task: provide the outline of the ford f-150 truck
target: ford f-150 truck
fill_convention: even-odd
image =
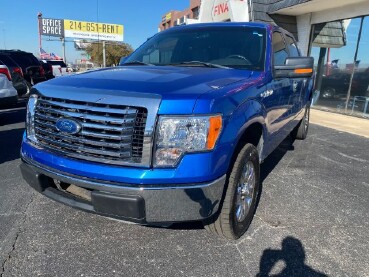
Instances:
[[[27,124],[21,150],[21,169],[23,177],[36,190],[48,197],[76,208],[106,216],[142,224],[164,225],[185,221],[202,221],[209,231],[229,239],[237,239],[245,233],[252,220],[260,191],[260,163],[289,135],[303,140],[308,132],[310,102],[313,84],[313,58],[301,57],[293,36],[277,26],[258,23],[208,23],[174,27],[157,34],[148,40],[118,66],[55,79],[36,85],[33,89],[27,106]]]

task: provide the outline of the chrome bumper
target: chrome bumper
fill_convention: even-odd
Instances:
[[[216,180],[206,183],[163,185],[139,185],[103,182],[78,176],[74,176],[53,170],[26,158],[22,157],[21,171],[24,178],[31,186],[44,195],[57,201],[79,209],[112,217],[144,224],[189,221],[206,219],[217,212],[221,200],[226,179],[225,175]],[[75,197],[71,197],[70,194],[59,190],[53,185],[53,179],[89,190],[92,195],[92,200],[88,201]]]

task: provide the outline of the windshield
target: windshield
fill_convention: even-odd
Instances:
[[[127,65],[131,64],[140,65],[154,65],[161,66],[165,65],[186,66],[201,66],[218,65],[224,67],[262,71],[264,68],[266,31],[262,28],[239,26],[217,27],[213,26],[195,29],[189,28],[174,28],[156,35],[150,39],[145,43],[130,56],[121,63],[121,65]]]
[[[38,66],[39,64],[39,63],[36,57],[35,57],[31,54],[25,53],[21,53],[13,52],[15,53],[11,53],[11,58],[23,67]]]
[[[18,67],[18,65],[7,55],[0,54],[0,61],[1,59],[3,63],[4,62],[8,67]]]

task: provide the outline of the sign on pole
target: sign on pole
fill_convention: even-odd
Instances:
[[[62,37],[64,36],[64,21],[65,20],[61,19],[41,18],[39,21],[40,27],[40,31],[41,35],[49,36]]]
[[[40,28],[40,34],[46,36],[51,36],[69,38],[77,38],[82,39],[93,40],[112,41],[123,42],[124,32],[124,26],[119,24],[101,23],[80,21],[65,19],[60,19],[42,18],[39,20]]]
[[[64,19],[64,31],[65,37],[74,38],[101,40],[108,41],[123,41],[124,28],[123,25],[103,23],[88,22],[80,21],[70,20]]]

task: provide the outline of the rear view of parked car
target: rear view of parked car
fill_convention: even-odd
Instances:
[[[10,72],[11,77],[14,88],[17,90],[18,96],[23,96],[27,95],[30,91],[31,86],[28,84],[24,78],[23,71],[21,67],[12,59],[11,59],[10,55],[9,55],[5,53],[0,53],[0,60],[3,64],[7,66]]]
[[[24,78],[30,85],[34,85],[38,83],[46,80],[44,73],[44,71],[37,58],[31,53],[19,50],[0,50],[0,54],[8,54],[11,58],[13,60],[21,67],[24,77]]]
[[[8,68],[4,63],[0,62],[0,106],[6,106],[16,104],[18,99],[17,92],[13,85],[11,81],[11,76],[10,72]]]

